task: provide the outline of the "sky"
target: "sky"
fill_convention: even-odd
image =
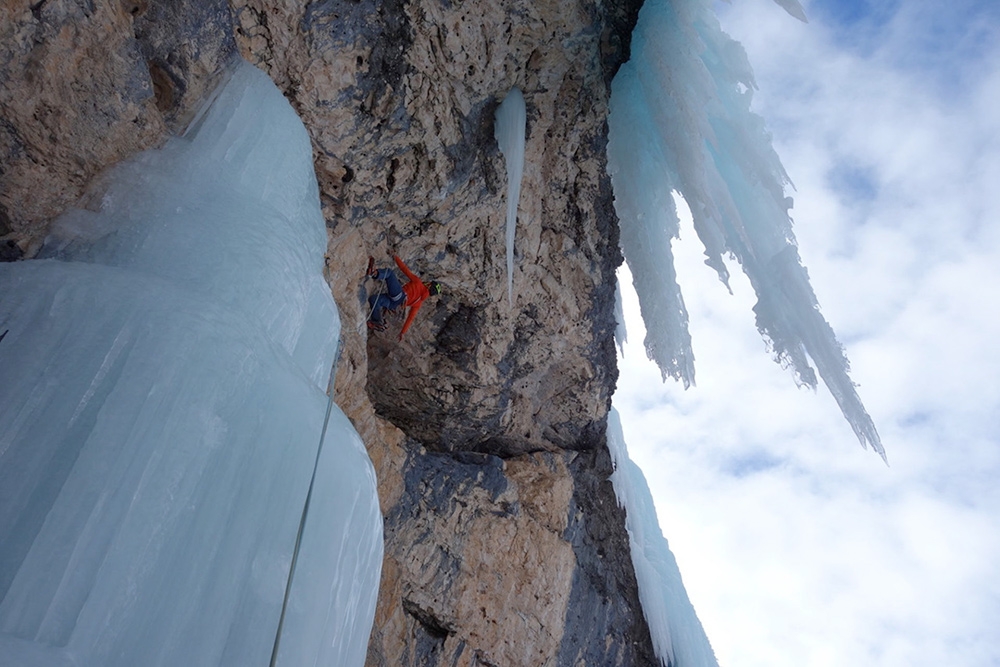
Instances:
[[[631,455],[647,475],[663,530],[722,667],[885,666],[1000,666],[1000,311],[1000,3],[989,0],[802,1],[810,22],[801,24],[768,0],[735,0],[717,6],[724,29],[745,46],[757,80],[753,109],[765,119],[793,186],[795,232],[819,302],[852,362],[852,378],[881,435],[890,465],[860,446],[827,390],[797,389],[790,374],[772,361],[753,323],[753,291],[734,265],[731,296],[705,264],[689,218],[675,247],[678,277],[689,313],[698,376],[690,391],[661,377],[642,349],[644,333],[634,293],[623,289],[628,336],[615,400]],[[622,286],[632,284],[623,268]]]

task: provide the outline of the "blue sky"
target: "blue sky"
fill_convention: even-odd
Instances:
[[[822,0],[811,3],[810,8],[810,13],[814,19],[819,19],[833,29],[853,29],[870,24],[884,24],[893,11],[898,7],[898,0],[880,2],[868,0]]]
[[[753,293],[734,265],[732,296],[705,265],[689,221],[676,248],[678,277],[690,315],[698,385],[687,392],[672,383],[663,384],[642,350],[643,329],[633,294],[624,294],[629,335],[616,401],[631,454],[647,475],[665,535],[677,557],[685,583],[723,667],[780,667],[828,665],[986,667],[1000,661],[1000,368],[1000,2],[803,2],[810,23],[800,23],[766,0],[735,0],[731,6],[719,5],[724,29],[744,45],[757,78],[754,108],[769,124],[777,151],[793,182],[795,233],[820,303],[852,361],[852,376],[882,436],[890,466],[860,447],[827,391],[797,390],[790,375],[771,361],[753,324]]]

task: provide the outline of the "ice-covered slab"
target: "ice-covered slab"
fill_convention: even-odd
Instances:
[[[265,75],[241,62],[189,134],[116,168],[88,210],[71,211],[58,222],[39,260],[0,265],[0,328],[7,331],[0,350],[0,663],[104,665],[265,665],[270,660],[307,488],[316,465],[316,484],[288,609],[278,664],[362,665],[374,611],[381,562],[382,534],[373,467],[357,434],[335,406],[318,463],[317,456],[328,400],[325,392],[339,337],[338,313],[321,274],[326,241],[308,136],[292,109]]]

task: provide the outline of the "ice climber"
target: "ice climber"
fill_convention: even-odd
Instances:
[[[369,328],[378,331],[384,331],[386,327],[382,317],[383,308],[392,311],[402,306],[411,308],[398,337],[400,341],[413,321],[424,300],[433,295],[441,294],[441,285],[434,280],[426,284],[406,266],[398,256],[393,255],[393,259],[409,280],[406,285],[401,285],[395,273],[389,268],[375,269],[373,257],[369,257],[366,275],[372,279],[384,281],[385,290],[369,297],[370,313],[368,323]]]

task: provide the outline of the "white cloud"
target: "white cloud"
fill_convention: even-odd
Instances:
[[[958,1],[951,15],[932,2],[895,3],[898,14],[849,30],[826,25],[822,6],[805,2],[810,24],[796,22],[765,0],[740,0],[723,17],[724,27],[746,46],[760,86],[754,106],[768,122],[779,154],[796,186],[794,214],[800,249],[825,314],[846,346],[860,393],[881,432],[891,467],[860,447],[830,396],[796,389],[790,376],[770,360],[753,325],[751,289],[740,278],[731,297],[702,261],[689,224],[678,249],[678,277],[690,312],[698,385],[688,392],[659,382],[659,372],[645,361],[635,296],[625,292],[629,335],[616,402],[633,459],[644,469],[689,591],[723,667],[845,665],[986,667],[1000,657],[1000,571],[1000,380],[1000,60],[1000,10]],[[931,21],[937,21],[949,39],[937,39]]]

